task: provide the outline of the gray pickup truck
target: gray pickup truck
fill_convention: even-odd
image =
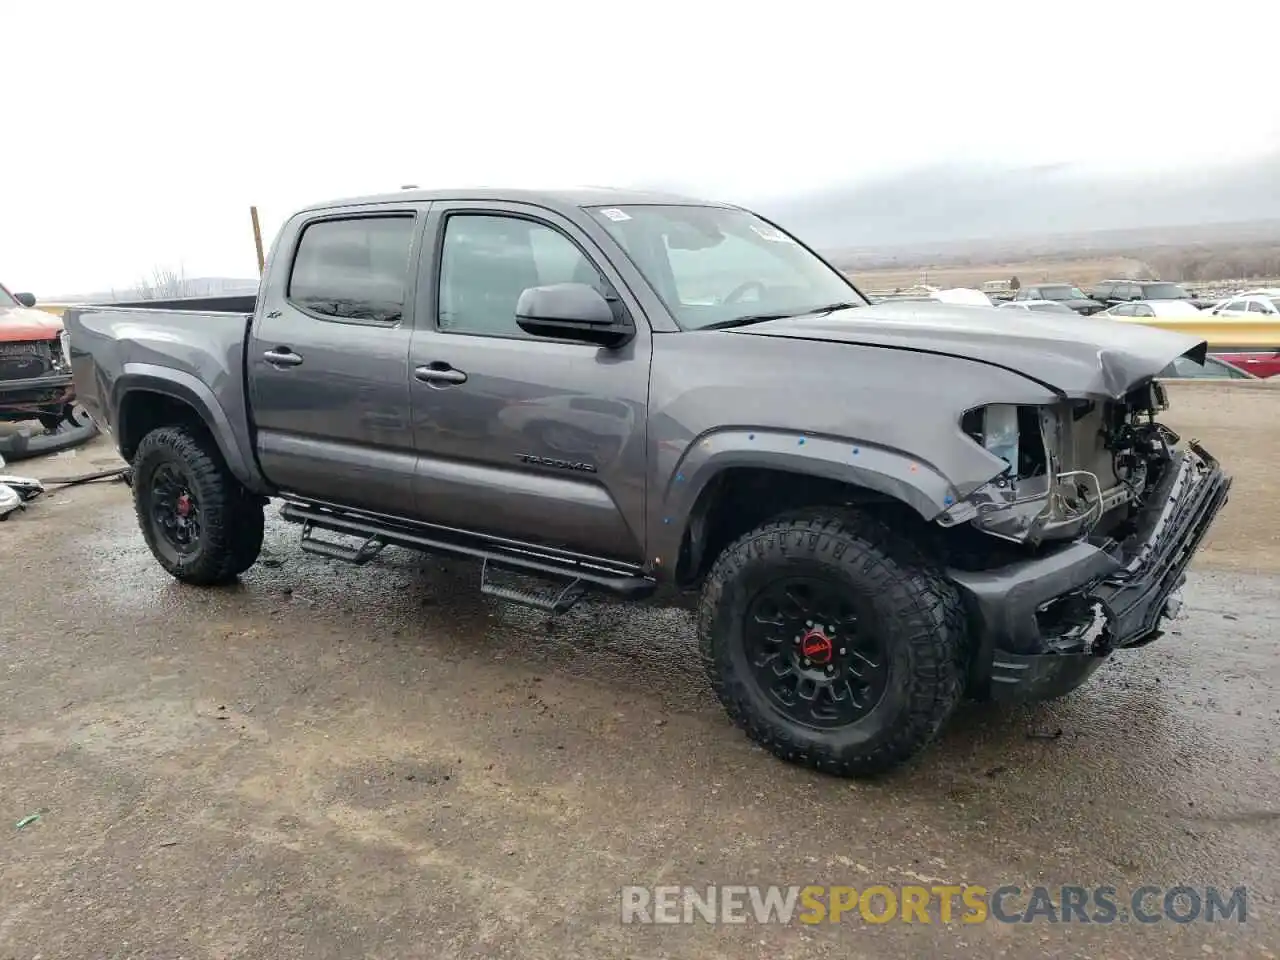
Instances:
[[[1110,321],[930,303],[870,304],[843,274],[778,226],[740,207],[628,192],[409,191],[318,205],[295,214],[279,232],[256,300],[72,308],[66,313],[77,393],[132,466],[137,519],[156,560],[177,579],[204,586],[233,580],[259,556],[267,500],[282,498],[282,518],[302,524],[302,549],[362,564],[388,544],[474,558],[482,591],[561,612],[588,589],[634,600],[664,586],[697,599],[698,654],[730,718],[781,758],[842,775],[866,775],[898,765],[929,745],[962,696],[1042,699],[1075,689],[1116,649],[1149,643],[1176,609],[1186,566],[1227,496],[1230,480],[1206,451],[1156,421],[1168,402],[1155,375],[1177,356],[1203,357],[1205,344],[1184,336]],[[512,586],[512,572],[539,577],[546,590]]]

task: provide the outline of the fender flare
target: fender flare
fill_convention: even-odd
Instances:
[[[715,478],[731,468],[762,468],[844,482],[886,495],[911,507],[927,522],[934,519],[959,499],[959,492],[934,465],[903,451],[841,437],[801,434],[791,431],[734,427],[707,432],[689,444],[671,469],[663,471],[668,480],[655,510],[655,562],[660,565],[674,565],[682,541],[700,498]]]
[[[157,393],[173,398],[191,407],[209,431],[230,471],[246,488],[256,493],[264,493],[266,485],[257,468],[252,452],[241,449],[233,424],[211,389],[197,378],[186,372],[167,367],[143,363],[128,363],[113,384],[111,407],[117,434],[123,438],[128,428],[122,416],[125,399],[131,394],[139,392]]]

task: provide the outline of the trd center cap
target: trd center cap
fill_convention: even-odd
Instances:
[[[833,642],[821,630],[814,628],[807,631],[801,639],[800,649],[803,656],[810,661],[820,665],[825,665],[831,661],[833,654]]]

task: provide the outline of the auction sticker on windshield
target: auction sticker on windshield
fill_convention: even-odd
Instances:
[[[763,239],[773,242],[788,243],[795,243],[793,239],[774,227],[768,226],[752,225],[751,228],[755,233]]]
[[[630,220],[631,216],[624,211],[616,208],[606,208],[601,210],[602,215],[615,222],[620,222]]]

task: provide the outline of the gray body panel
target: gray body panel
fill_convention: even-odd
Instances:
[[[413,312],[407,307],[400,322],[392,324],[323,318],[298,308],[286,295],[287,282],[273,272],[264,284],[246,355],[248,385],[262,471],[279,490],[317,500],[406,517],[418,517],[412,488],[416,460],[409,394],[409,352],[413,331]],[[327,210],[330,215],[403,214],[419,219],[411,254],[415,251],[426,206],[404,202],[373,207],[358,204]],[[283,227],[273,248],[273,262],[287,265],[304,226],[320,218],[305,214],[292,217]],[[296,367],[269,363],[267,354],[284,349],[302,358]],[[413,274],[411,270],[405,303],[412,304]]]
[[[413,484],[419,514],[424,520],[636,564],[644,558],[647,448],[646,412],[652,341],[645,306],[630,292],[639,274],[626,274],[604,251],[610,237],[592,223],[581,223],[555,210],[526,203],[465,199],[435,201],[425,230],[428,239],[421,255],[410,369],[441,363],[467,375],[466,383],[424,382],[411,375],[413,426],[418,456]],[[637,322],[637,337],[618,350],[562,341],[470,335],[440,330],[436,321],[436,272],[441,220],[450,213],[514,213],[552,226],[571,238],[620,293]],[[567,468],[564,464],[589,465],[591,470]]]
[[[247,341],[242,316],[91,308],[68,310],[77,389],[96,419],[110,423],[131,383],[185,397],[210,426],[236,475],[255,491],[280,490],[305,498],[634,564],[662,579],[673,568],[689,515],[712,477],[727,467],[768,467],[847,481],[897,498],[929,519],[1001,472],[1005,465],[961,433],[962,412],[989,403],[1042,404],[1061,396],[1115,398],[1203,343],[1180,335],[1110,321],[928,303],[868,305],[819,318],[770,321],[734,330],[683,332],[627,256],[582,205],[690,202],[668,197],[614,192],[410,191],[319,206],[294,215],[279,234]],[[620,350],[556,341],[441,332],[435,324],[435,267],[442,216],[462,210],[505,211],[539,220],[569,236],[617,289],[636,327],[636,336]],[[313,219],[369,211],[412,211],[417,219],[405,313],[395,324],[332,323],[292,310],[284,296],[285,279],[299,231]],[[423,383],[414,372],[436,362],[467,374],[465,383]],[[302,364],[280,370],[262,357],[280,346],[304,356]]]
[[[119,417],[123,400],[132,391],[146,391],[171,397],[192,406],[210,428],[232,473],[249,489],[260,494],[270,489],[257,464],[245,385],[245,348],[249,318],[246,314],[106,307],[68,308],[63,319],[71,339],[72,367],[79,400],[98,423],[120,434],[128,427]]]
[[[1017,371],[1053,387],[1064,396],[1120,398],[1137,382],[1155,375],[1174,358],[1207,347],[1203,342],[1187,335],[1104,319],[1043,313],[1011,314],[997,308],[924,302],[900,303],[885,302],[871,307],[846,310],[818,319],[781,320],[742,329],[742,334],[807,339],[923,351],[971,359]]]

